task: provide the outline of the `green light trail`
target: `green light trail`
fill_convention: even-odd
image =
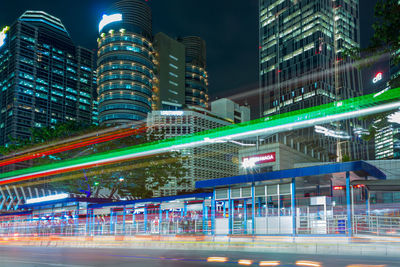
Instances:
[[[330,103],[318,106],[263,118],[244,123],[231,125],[201,132],[193,134],[125,148],[92,155],[66,161],[9,172],[0,174],[0,183],[5,183],[9,180],[12,181],[17,178],[28,180],[33,174],[43,174],[44,177],[47,172],[54,171],[67,172],[68,168],[77,167],[84,167],[91,164],[103,164],[120,160],[131,159],[143,156],[152,155],[189,147],[212,144],[213,142],[220,141],[246,138],[263,134],[280,132],[309,127],[319,124],[346,119],[353,118],[396,109],[400,107],[400,102],[396,102],[400,99],[400,88],[396,88],[381,94],[372,94],[345,100]]]

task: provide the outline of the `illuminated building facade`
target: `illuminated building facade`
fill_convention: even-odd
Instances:
[[[360,40],[359,33],[359,0],[353,0],[260,0],[260,59],[260,104],[263,111],[262,116],[267,116],[315,106],[339,100],[358,96],[362,94],[360,71],[345,64],[350,62],[343,59],[343,52],[346,48],[359,47]],[[367,153],[361,148],[360,141],[354,132],[356,128],[362,128],[362,123],[356,120],[351,120],[325,126],[331,130],[345,131],[352,136],[352,142],[317,133],[311,128],[296,132],[296,138],[295,142],[299,142],[302,150],[312,151],[311,147],[324,147],[327,153],[323,157],[322,161],[339,160],[342,156],[347,155],[354,159],[365,158]],[[278,135],[270,138],[272,142],[290,143],[292,141],[284,141],[285,137]]]
[[[180,42],[170,37],[163,33],[157,33],[154,38],[154,46],[157,52],[157,73],[159,80],[159,91],[157,101],[158,109],[165,110],[175,110],[182,109],[185,104],[185,46]]]
[[[103,16],[99,24],[98,55],[97,67],[99,103],[99,123],[108,125],[137,122],[144,120],[149,112],[156,106],[153,100],[154,92],[158,91],[157,83],[158,81],[154,73],[156,62],[152,41],[152,15],[150,7],[143,0],[123,0],[115,3]]]
[[[389,125],[385,127],[378,130],[375,136],[375,159],[379,160],[386,159],[400,159],[400,123],[392,121]]]
[[[0,145],[6,145],[11,142],[10,138],[15,139],[23,139],[30,138],[32,127],[49,127],[67,121],[77,121],[88,125],[92,123],[93,92],[95,88],[93,81],[93,52],[85,48],[75,46],[67,30],[59,19],[42,11],[26,11],[7,31],[0,50]]]
[[[194,190],[195,181],[224,177],[231,175],[238,175],[238,169],[237,158],[239,145],[232,143],[217,143],[208,145],[192,148],[182,149],[181,152],[184,159],[184,166],[187,170],[187,174],[184,178],[188,180],[189,184],[178,185],[177,181],[173,180],[154,194],[157,196],[162,195],[172,195],[183,191]],[[171,138],[183,135],[191,134],[232,124],[231,122],[205,109],[193,106],[185,110],[152,111],[147,118],[147,127],[152,131],[156,131],[161,130],[164,134],[165,138]]]
[[[206,70],[206,44],[204,40],[199,37],[195,36],[190,36],[182,38],[178,40],[185,45],[186,49],[186,104],[206,108],[208,108],[209,103],[208,88],[208,74]]]
[[[241,106],[237,103],[231,100],[226,98],[222,98],[211,102],[211,111],[221,117],[227,119],[233,123],[239,123],[243,122],[250,121],[250,107],[247,105]]]

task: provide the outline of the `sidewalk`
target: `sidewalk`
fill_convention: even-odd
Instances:
[[[135,248],[186,250],[207,250],[230,251],[264,252],[304,254],[337,255],[354,255],[377,256],[400,257],[400,238],[388,237],[374,237],[368,236],[348,238],[346,237],[299,237],[277,236],[237,236],[233,237],[227,236],[219,236],[215,237],[207,236],[142,236],[139,235],[135,236],[106,236],[84,237],[61,237],[57,236],[43,237],[7,237],[0,238],[0,245],[7,246],[35,246],[58,247],[113,248],[119,247],[137,249]]]

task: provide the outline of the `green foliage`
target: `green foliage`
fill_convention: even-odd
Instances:
[[[183,178],[186,174],[186,170],[183,163],[186,159],[181,157],[181,153],[176,151],[170,152],[153,156],[150,158],[142,158],[87,170],[82,170],[71,173],[49,177],[50,186],[56,190],[79,194],[84,193],[90,194],[93,197],[99,197],[100,192],[111,198],[117,194],[124,196],[133,196],[139,198],[153,197],[153,192],[173,180],[178,186],[189,182]],[[37,128],[32,129],[32,139],[18,140],[11,139],[13,143],[7,147],[1,147],[0,152],[4,155],[45,144],[99,130],[101,127],[82,124],[74,122],[68,122],[55,125],[55,127]],[[50,164],[59,161],[73,158],[82,157],[95,153],[98,153],[141,144],[156,141],[164,138],[164,133],[160,132],[153,132],[133,135],[108,142],[101,143],[88,146],[34,159],[31,162],[36,165]]]
[[[355,48],[347,49],[344,53],[345,56],[350,57],[356,61],[356,66],[360,68],[367,67],[371,65],[383,55],[387,54],[390,55],[391,59],[393,65],[400,65],[400,59],[400,3],[396,0],[380,0],[376,3],[374,14],[377,21],[373,24],[374,34],[368,47],[363,49]],[[396,77],[389,81],[391,88],[399,87],[400,83],[400,77]],[[371,56],[370,60],[366,60],[361,63],[359,61],[363,56],[361,55],[367,55]]]
[[[374,13],[376,20],[377,21],[373,24],[374,34],[368,47],[363,49],[357,48],[347,49],[344,53],[344,55],[355,60],[356,67],[361,68],[369,67],[383,56],[390,56],[391,64],[395,66],[400,64],[400,4],[398,0],[378,0]],[[369,130],[369,134],[362,137],[365,141],[369,141],[373,140],[376,134],[376,130],[389,125],[387,117],[395,112],[384,112],[386,113],[376,114],[365,119],[370,122]],[[396,77],[392,77],[388,84],[393,88],[400,87],[400,76]],[[368,59],[364,59],[365,54],[370,57]]]
[[[181,157],[181,153],[176,151],[172,151],[167,153],[127,161],[107,166],[98,167],[87,171],[83,170],[76,172],[77,178],[69,179],[55,183],[53,183],[53,187],[73,193],[82,193],[81,190],[90,192],[92,197],[99,197],[100,192],[106,193],[108,198],[111,198],[117,194],[121,196],[132,196],[138,198],[148,198],[153,196],[153,192],[173,180],[178,185],[189,183],[184,177],[187,171],[184,167],[184,160],[186,159]],[[144,143],[156,141],[164,138],[163,133],[147,133],[135,135],[92,146],[83,151],[75,151],[82,156],[92,153],[97,153],[129,146],[139,145]]]
[[[350,156],[346,154],[344,156],[343,154],[341,161],[344,162],[350,162],[351,160]]]
[[[31,128],[31,135],[30,139],[16,139],[10,136],[9,137],[11,144],[6,147],[0,147],[0,154],[5,155],[24,150],[29,148],[33,148],[42,144],[49,144],[54,141],[61,140],[96,130],[100,129],[98,126],[90,125],[73,121],[67,121],[69,122],[55,124],[55,127]]]

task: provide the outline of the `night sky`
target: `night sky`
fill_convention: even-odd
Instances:
[[[192,35],[198,35],[207,41],[208,70],[210,81],[209,91],[212,101],[217,97],[230,96],[236,93],[249,91],[258,87],[258,0],[201,0],[151,0],[153,15],[153,34],[162,31],[173,37]],[[14,0],[3,4],[0,10],[0,27],[11,24],[26,10],[42,10],[61,19],[76,44],[92,49],[96,48],[97,31],[99,19],[107,7],[115,1],[111,0],[70,0],[66,1],[46,0]],[[373,8],[377,0],[360,0],[361,34],[361,40],[362,46],[367,45],[372,34]]]

